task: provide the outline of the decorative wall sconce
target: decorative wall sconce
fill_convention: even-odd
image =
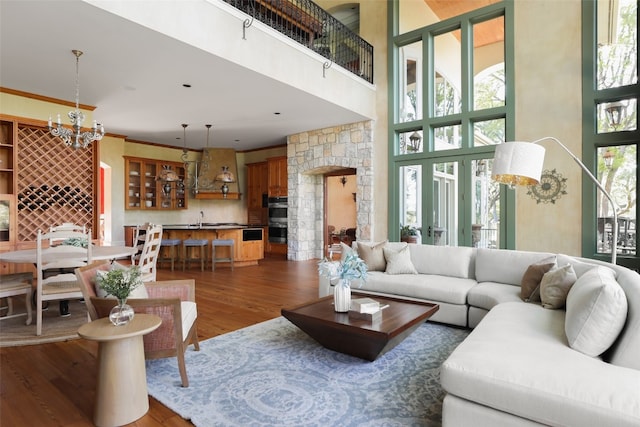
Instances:
[[[616,130],[616,132],[622,121],[625,110],[625,106],[623,102],[619,101],[616,102],[608,103],[605,107],[606,116],[610,126],[611,126]]]
[[[342,176],[340,179],[340,182],[344,188],[345,184],[346,186],[347,180],[346,176]]]
[[[409,136],[410,144],[409,149],[414,152],[420,152],[422,137],[419,132],[415,131]]]

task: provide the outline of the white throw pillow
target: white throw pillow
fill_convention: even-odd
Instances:
[[[553,309],[559,309],[565,306],[567,296],[572,286],[577,279],[575,272],[571,264],[566,265],[549,271],[543,275],[540,285],[540,299],[544,308]]]
[[[567,297],[566,306],[565,331],[570,347],[585,354],[595,357],[606,351],[615,341],[625,324],[628,309],[626,295],[615,279],[615,273],[611,269],[604,267],[596,267],[585,273],[578,279],[571,289]]]
[[[397,274],[418,274],[411,260],[410,251],[408,245],[396,251],[390,248],[384,247],[383,250],[384,256],[386,260],[386,268],[385,273],[394,275]]]

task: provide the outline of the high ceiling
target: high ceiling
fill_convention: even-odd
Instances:
[[[37,0],[24,1],[0,0],[0,87],[71,102],[75,100],[75,57],[71,52],[72,48],[85,52],[80,59],[80,103],[98,107],[93,113],[93,118],[102,123],[108,133],[124,136],[128,139],[182,147],[183,123],[188,123],[187,142],[189,147],[199,149],[206,145],[206,123],[212,124],[210,146],[247,150],[286,143],[286,135],[364,120],[361,116],[329,102],[119,17],[81,1]],[[43,113],[42,121],[61,114],[63,122],[69,124],[67,114],[71,107],[53,106],[51,111]]]

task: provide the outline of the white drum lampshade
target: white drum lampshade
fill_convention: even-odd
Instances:
[[[512,141],[497,145],[495,151],[492,173],[492,177],[495,181],[512,186],[526,185],[526,186],[538,184],[541,176],[544,160],[545,150],[542,146],[532,143],[516,141]]]

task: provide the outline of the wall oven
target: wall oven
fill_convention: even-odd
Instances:
[[[268,199],[269,240],[270,243],[287,243],[287,216],[288,202],[286,197],[272,197]]]

